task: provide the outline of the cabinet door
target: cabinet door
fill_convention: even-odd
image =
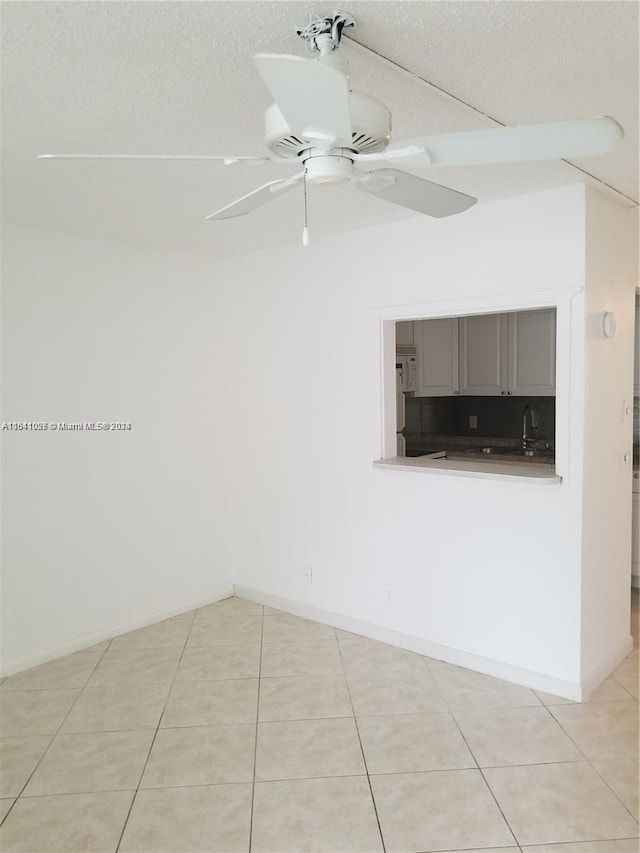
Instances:
[[[400,321],[396,323],[396,346],[401,345],[414,345],[414,321]]]
[[[632,514],[632,575],[637,579],[640,574],[640,493],[633,492]]]
[[[472,396],[489,396],[507,394],[507,374],[506,353],[508,314],[494,314],[471,316],[460,318],[460,394]]]
[[[509,315],[508,330],[508,393],[518,396],[554,396],[555,392],[556,314],[555,309],[516,312]]]
[[[634,396],[640,396],[640,301],[636,297],[635,318],[634,354]]]
[[[414,321],[414,340],[418,348],[420,387],[415,396],[446,396],[458,393],[458,318],[444,318],[419,321]]]

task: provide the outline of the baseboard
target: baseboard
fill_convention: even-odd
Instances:
[[[71,653],[83,650],[91,646],[114,638],[137,629],[146,627],[164,620],[216,602],[233,595],[233,591],[230,587],[228,590],[208,598],[161,611],[157,611],[150,615],[124,623],[82,637],[54,647],[42,653],[5,665],[0,672],[0,677],[5,677],[41,664],[46,663]]]
[[[424,639],[399,632],[299,602],[234,584],[234,595],[328,625],[345,630],[426,656],[527,687],[579,702],[583,700],[584,691],[582,685],[479,656],[468,652],[434,643]]]
[[[582,680],[582,685],[583,701],[586,701],[589,697],[629,654],[633,649],[633,637],[629,636],[622,645],[595,668],[587,677]]]

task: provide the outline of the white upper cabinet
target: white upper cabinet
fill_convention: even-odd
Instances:
[[[441,318],[414,322],[414,342],[418,349],[419,371],[419,389],[415,396],[444,396],[458,394],[459,383],[458,368],[459,364],[458,345],[458,318]]]
[[[555,396],[556,348],[556,309],[544,309],[542,310],[517,312],[508,315],[508,375],[507,393],[517,396]]]
[[[460,394],[472,396],[555,396],[555,363],[556,317],[555,309],[538,310],[499,314],[468,316],[459,319],[460,339]]]
[[[396,346],[410,345],[414,345],[414,321],[401,321],[396,323]]]
[[[396,327],[396,343],[416,346],[419,365],[419,389],[415,392],[415,396],[444,396],[460,394],[470,396],[555,396],[556,309],[551,308],[510,313],[476,315],[461,317],[397,322]]]
[[[507,352],[508,314],[493,314],[463,317],[459,319],[460,383],[460,394],[471,396],[493,396],[503,394],[507,391]]]
[[[640,396],[640,299],[636,296],[635,317],[634,357],[634,396]]]

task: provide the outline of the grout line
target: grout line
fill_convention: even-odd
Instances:
[[[550,708],[546,708],[552,718],[566,735],[583,757],[584,762],[588,764],[609,789],[620,803],[636,822],[638,820],[636,816],[602,775],[594,765],[592,761],[606,761],[625,760],[629,758],[635,758],[636,756],[628,756],[620,758],[597,758],[591,759],[580,747],[571,735],[562,724],[555,716]],[[587,704],[589,703],[575,703],[580,707],[591,707],[608,706],[615,704],[627,706],[630,704],[626,699],[621,702],[615,703],[610,702]],[[576,707],[574,706],[563,706],[553,706],[556,707]]]
[[[258,677],[256,712],[255,732],[254,745],[254,759],[253,763],[252,788],[249,830],[249,853],[251,853],[251,849],[253,840],[253,823],[255,796],[257,755],[258,737],[258,730],[261,678],[263,641],[264,629],[264,606],[262,606],[262,613],[260,637],[260,647]]]
[[[474,753],[463,732],[456,717],[449,704],[443,691],[438,683],[434,673],[431,670],[427,661],[423,655],[423,659],[433,679],[441,694],[443,700],[448,709],[452,719],[462,738],[483,780],[486,787],[490,793],[503,819],[513,838],[514,843],[519,846],[519,842],[515,833],[485,776]]]
[[[49,743],[19,792],[10,808],[2,820],[2,824],[13,809],[19,798],[23,795],[24,791],[46,756],[64,724],[82,695],[89,681],[108,650],[108,645],[107,649],[103,650],[88,676],[84,686],[73,688],[48,688],[51,689],[73,689],[78,690],[78,694],[56,730],[52,735]],[[49,735],[18,735],[17,737],[34,737],[47,736]],[[7,694],[21,692],[19,691],[6,691]],[[47,692],[45,691],[31,690],[30,692]]]
[[[154,732],[146,759],[142,768],[120,835],[118,842],[115,849],[115,853],[119,851],[130,816],[139,791],[141,782],[147,767],[160,727],[172,689],[175,683],[177,673],[180,666],[195,619],[195,611],[193,611],[190,627],[185,638],[181,653],[168,690],[167,695]]]
[[[343,670],[343,675],[347,690],[352,711],[354,723],[360,747],[368,785],[380,836],[383,852],[386,853],[386,847],[377,806],[373,791],[359,728],[351,693],[349,682],[345,665],[342,655],[342,649],[337,633],[335,637]]]

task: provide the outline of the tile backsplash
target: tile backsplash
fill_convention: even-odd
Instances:
[[[471,437],[487,437],[517,439],[522,435],[523,409],[526,404],[535,410],[539,426],[539,439],[547,441],[553,446],[555,439],[555,397],[491,397],[448,396],[444,397],[406,397],[406,419],[405,436],[421,434],[448,435]],[[477,419],[477,429],[469,428],[469,418],[474,415]]]

